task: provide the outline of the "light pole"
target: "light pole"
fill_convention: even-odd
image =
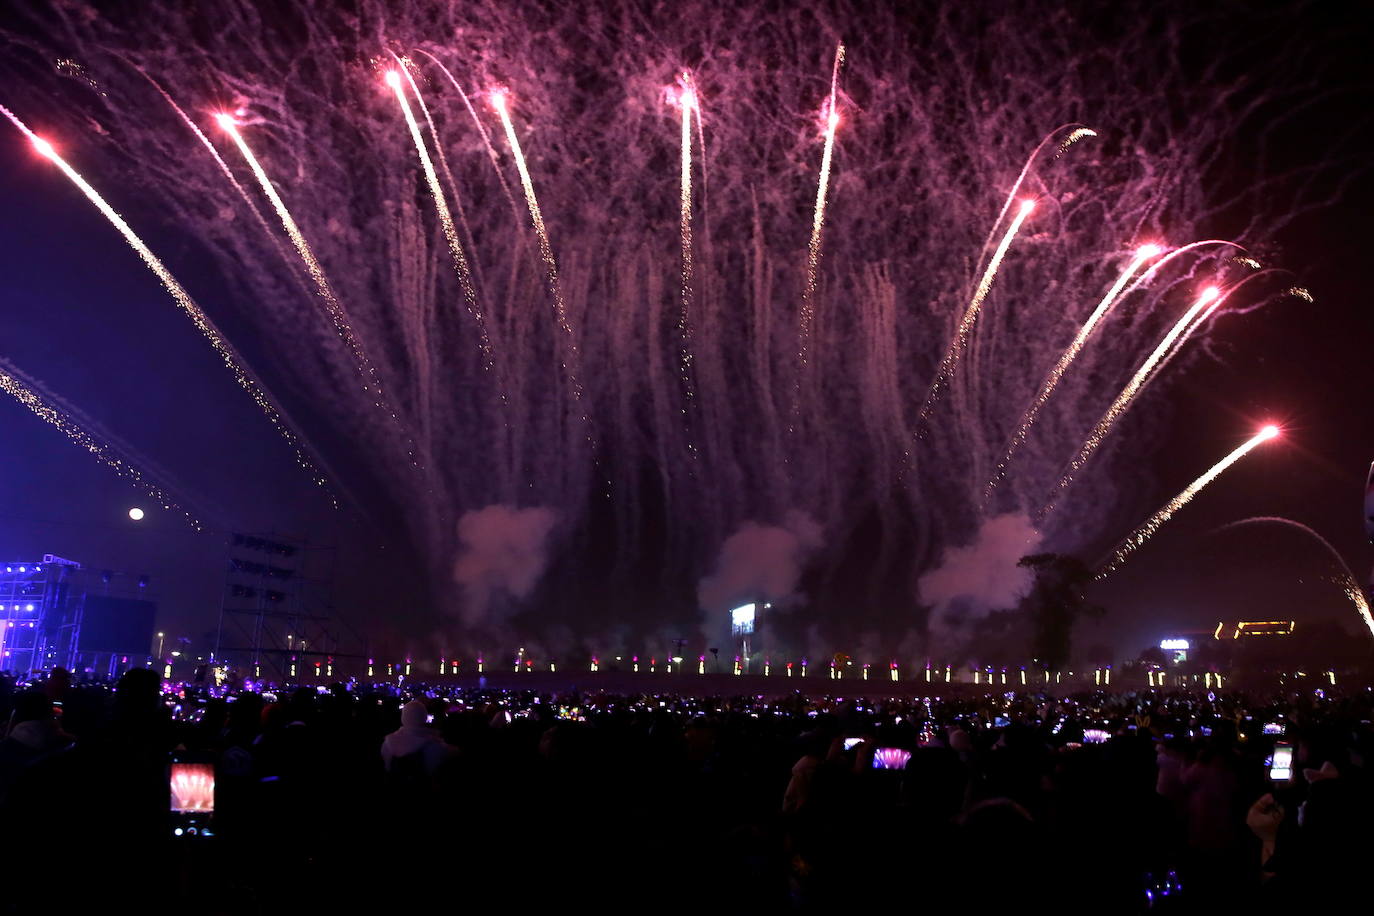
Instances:
[[[163,656],[165,632],[159,632],[156,634],[159,641],[158,643],[157,656],[161,660]]]

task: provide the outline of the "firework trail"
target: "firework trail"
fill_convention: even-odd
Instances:
[[[1219,527],[1211,533],[1216,534],[1245,525],[1261,523],[1275,523],[1292,527],[1309,535],[1319,543],[1336,562],[1340,571],[1340,577],[1338,582],[1347,598],[1351,601],[1366,626],[1374,636],[1374,616],[1371,612],[1370,605],[1363,589],[1340,554],[1330,542],[1311,527],[1288,518],[1272,516],[1257,516],[1229,523]]]
[[[697,93],[688,73],[682,75],[682,89],[677,99],[681,109],[680,200],[681,272],[680,305],[678,319],[678,328],[680,339],[679,370],[685,401],[681,409],[685,417],[695,396],[692,375],[693,359],[691,318],[693,290],[692,161],[692,118],[697,105]],[[687,447],[695,456],[696,450],[689,437]]]
[[[435,205],[436,212],[441,223],[455,270],[459,278],[467,311],[476,324],[479,332],[479,344],[483,357],[483,365],[488,372],[492,371],[492,347],[488,335],[485,317],[479,304],[470,268],[440,182],[403,88],[401,74],[396,70],[388,70],[385,78],[387,83],[394,91],[411,135]]]
[[[1277,426],[1268,425],[1205,472],[1117,545],[1110,558],[1097,570],[1094,579],[1101,580],[1114,571],[1180,509],[1185,506],[1206,486],[1257,446],[1278,436],[1280,432]]]
[[[45,422],[59,430],[74,444],[84,449],[120,476],[128,480],[165,508],[180,511],[194,530],[202,531],[202,522],[186,505],[185,501],[171,496],[172,488],[156,478],[168,479],[166,472],[151,472],[152,463],[141,457],[131,448],[117,441],[91,420],[31,379],[7,361],[0,358],[0,389]]]
[[[1037,515],[1037,521],[1041,520],[1053,510],[1058,500],[1104,440],[1111,428],[1126,411],[1154,369],[1178,340],[1180,345],[1195,326],[1195,320],[1211,303],[1213,310],[1224,298],[1216,287],[1208,287],[1198,297],[1190,308],[1174,325],[1140,367],[1110,406],[1088,436],[1073,459],[1069,462],[1068,469],[1058,482],[1049,500]]]
[[[824,144],[808,248],[806,273],[800,308],[800,324],[797,359],[798,371],[789,433],[794,431],[799,418],[802,385],[808,364],[815,310],[815,300],[823,229],[835,134],[839,121],[837,103],[838,77],[844,58],[844,47],[842,43],[837,47],[832,70],[831,88],[824,114],[825,122]]]
[[[1042,384],[1038,394],[1024,415],[996,467],[995,474],[985,487],[983,497],[985,504],[990,498],[993,490],[1003,478],[1016,451],[1024,441],[1041,410],[1052,394],[1070,364],[1078,354],[1097,324],[1115,302],[1130,279],[1146,262],[1160,254],[1161,248],[1153,244],[1140,247],[1130,262],[1082,326]]]
[[[563,336],[566,354],[561,363],[569,383],[573,399],[578,405],[582,420],[589,428],[590,420],[582,404],[583,390],[577,373],[578,349],[573,330],[568,320],[567,309],[557,266],[530,173],[508,110],[507,91],[499,88],[491,94],[491,102],[500,119],[520,177],[533,227],[538,237],[541,257],[545,265],[548,284],[554,304],[556,321]]]
[[[360,341],[353,332],[345,312],[314,253],[276,189],[243,137],[233,116],[221,112],[216,117],[216,122],[233,140],[277,213],[284,229],[297,251],[325,306],[337,334],[353,358],[364,380],[363,391],[373,395],[374,406],[389,413],[393,420],[400,420],[393,409],[386,404],[379,376]]]
[[[1059,146],[1056,159],[1064,153],[1078,139],[1097,136],[1096,131],[1071,123],[1061,125],[1045,135],[1025,161],[980,249],[979,264],[987,253],[993,242],[997,228],[1002,222],[1017,196],[1030,169],[1047,144],[1055,137],[1068,128],[1075,128]]]
[[[1026,199],[1021,205],[989,262],[969,303],[960,321],[956,332],[932,382],[918,416],[918,431],[926,423],[942,389],[951,381],[952,374],[960,356],[965,348],[979,312],[982,303],[990,289],[1001,262],[1024,221],[1034,209],[1034,202]]]
[[[117,54],[156,89],[182,122],[190,129],[215,162],[219,170],[247,206],[255,220],[285,261],[289,261],[289,255],[248,191],[239,181],[211,141],[194,121],[171,96],[162,85],[141,68],[121,56]]]
[[[252,375],[236,352],[188,292],[110,204],[45,140],[37,135],[20,119],[7,108],[0,104],[0,112],[25,135],[39,152],[55,164],[117,230],[159,280],[177,304],[210,343],[240,385],[250,396],[284,439],[292,446],[298,464],[311,475],[317,485],[329,492],[329,483],[305,453],[303,441],[293,431],[280,408],[267,393],[263,385]]]
[[[1071,132],[1059,145],[1056,152],[1055,159],[1059,159],[1071,146],[1079,140],[1084,138],[1097,136],[1096,131],[1083,127],[1079,127]]]
[[[503,192],[518,222],[520,218],[520,208],[508,183],[501,165],[498,153],[483,122],[468,96],[451,72],[437,57],[422,49],[417,49],[417,53],[423,54],[439,67],[441,71],[459,95],[478,131]]]

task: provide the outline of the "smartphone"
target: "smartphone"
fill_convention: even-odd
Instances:
[[[1275,746],[1269,771],[1269,778],[1275,782],[1286,782],[1292,779],[1292,765],[1293,749],[1290,744],[1280,742]]]
[[[911,756],[911,751],[899,748],[888,747],[875,749],[873,763],[873,769],[904,770]]]
[[[1284,727],[1281,723],[1275,722],[1263,724],[1262,733],[1265,735],[1280,735],[1284,734]]]
[[[853,750],[856,746],[862,742],[862,738],[855,737],[851,738],[844,738],[843,745],[845,751]]]
[[[1009,718],[1002,716],[995,716],[993,722],[994,728],[1007,728],[1009,725]]]
[[[215,809],[215,766],[211,754],[179,751],[173,754],[169,768],[169,796],[173,835],[177,837],[214,837],[213,817]]]

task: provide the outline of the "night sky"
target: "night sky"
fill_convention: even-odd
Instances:
[[[1168,402],[1169,419],[1141,449],[1137,480],[1126,486],[1141,520],[1265,421],[1281,423],[1285,437],[1248,457],[1185,509],[1092,596],[1110,610],[1107,619],[1081,634],[1081,643],[1106,642],[1124,656],[1173,628],[1211,627],[1217,620],[1340,617],[1355,632],[1356,620],[1319,547],[1291,530],[1265,525],[1209,537],[1215,526],[1250,516],[1279,514],[1310,525],[1330,539],[1362,582],[1374,560],[1360,524],[1364,476],[1374,453],[1371,394],[1374,390],[1374,306],[1368,293],[1374,182],[1368,169],[1371,101],[1364,60],[1349,52],[1371,38],[1368,13],[1344,23],[1344,4],[1331,4],[1323,17],[1294,14],[1293,27],[1325,42],[1340,28],[1347,40],[1312,53],[1329,57],[1319,101],[1285,137],[1270,168],[1277,172],[1329,165],[1309,193],[1315,199],[1342,189],[1336,201],[1289,224],[1265,258],[1293,269],[1316,303],[1287,298],[1247,314],[1223,316],[1214,324],[1213,356],[1192,359],[1146,396]],[[92,207],[7,124],[0,124],[0,353],[153,458],[237,530],[287,533],[337,548],[336,602],[339,613],[360,624],[406,617],[404,607],[426,594],[403,538],[353,509],[333,510],[295,465],[290,454],[149,273]],[[201,643],[214,626],[222,584],[224,530],[196,533],[8,398],[0,399],[4,475],[0,480],[0,555],[27,560],[49,552],[93,566],[152,576],[163,628]],[[216,303],[217,271],[189,238],[164,225],[138,200],[116,193],[117,203],[252,360],[268,351],[235,331],[233,310]],[[1093,560],[1129,529],[1123,526],[1082,551]],[[135,504],[149,511],[140,524],[125,514]],[[1255,55],[1255,78],[1263,79],[1263,54]],[[1116,435],[1130,438],[1133,416]]]

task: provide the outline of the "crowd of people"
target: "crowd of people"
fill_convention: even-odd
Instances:
[[[1374,693],[1308,691],[1265,697],[1229,693],[1103,692],[1065,696],[1015,692],[888,698],[638,695],[361,684],[212,687],[161,683],[155,672],[137,668],[113,684],[73,684],[63,671],[30,685],[0,684],[0,817],[9,838],[4,901],[13,909],[28,885],[69,902],[191,895],[202,912],[276,912],[297,907],[427,900],[672,911],[748,906],[759,912],[807,912],[893,901],[929,907],[1052,906],[1060,912],[1202,912],[1254,902],[1309,905],[1358,893],[1374,843],[1374,790],[1367,764],[1374,752]],[[172,759],[209,760],[216,773],[212,835],[178,835],[167,783]]]

